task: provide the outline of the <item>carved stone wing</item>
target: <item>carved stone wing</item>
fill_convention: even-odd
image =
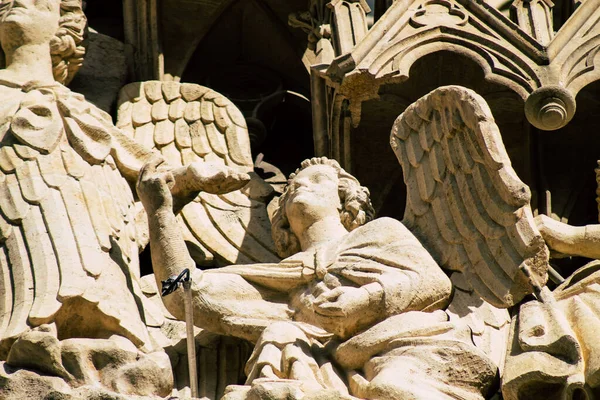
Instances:
[[[71,311],[67,310],[61,315],[61,306],[73,298],[81,297],[120,324],[125,330],[122,334],[134,339],[147,340],[141,319],[131,318],[139,313],[120,266],[111,257],[111,251],[118,247],[123,260],[137,260],[134,202],[128,183],[121,175],[110,157],[101,164],[90,165],[69,144],[63,131],[61,138],[52,152],[46,154],[18,142],[8,133],[0,143],[0,339],[11,339],[33,326],[58,320],[67,331],[61,334],[70,335],[69,330],[77,329],[77,322],[67,322]],[[6,349],[0,344],[0,359]],[[131,271],[132,278],[140,272]]]
[[[179,220],[185,239],[197,252],[192,251],[195,260],[201,264],[211,261],[213,256],[227,264],[236,263],[279,262],[271,237],[269,221],[264,200],[270,193],[270,187],[254,174],[248,132],[244,117],[234,104],[222,95],[208,88],[196,84],[172,82],[150,81],[130,84],[123,88],[120,95],[117,126],[147,147],[158,149],[170,164],[177,167],[197,161],[204,161],[224,164],[250,173],[253,178],[249,186],[240,191],[218,196],[202,193],[182,210]]]
[[[530,190],[517,176],[506,153],[499,130],[484,99],[471,90],[456,86],[438,88],[412,104],[394,123],[391,135],[391,145],[403,169],[404,181],[407,187],[407,200],[403,222],[422,242],[442,267],[463,273],[466,280],[483,299],[497,307],[509,307],[519,302],[523,297],[544,285],[547,279],[548,250],[534,222],[530,206]]]

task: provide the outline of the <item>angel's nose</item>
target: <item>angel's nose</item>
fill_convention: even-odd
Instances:
[[[310,185],[310,181],[307,179],[304,178],[294,179],[294,187],[296,188],[305,187]]]

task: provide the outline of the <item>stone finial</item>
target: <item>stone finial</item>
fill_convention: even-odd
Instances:
[[[543,130],[550,131],[559,129],[565,126],[573,117],[576,109],[575,99],[569,91],[559,86],[547,86],[535,90],[527,99],[525,105],[525,113],[529,122],[537,128]]]

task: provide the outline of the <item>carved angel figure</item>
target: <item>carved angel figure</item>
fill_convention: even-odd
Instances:
[[[422,398],[480,398],[491,385],[495,374],[493,363],[472,344],[468,330],[454,327],[443,310],[450,300],[451,282],[413,235],[398,221],[385,218],[371,221],[373,214],[367,190],[341,168],[337,162],[323,158],[307,160],[290,179],[273,220],[273,236],[282,256],[291,255],[276,264],[237,265],[204,271],[195,270],[193,278],[195,324],[213,332],[240,337],[257,344],[247,367],[248,383],[284,379],[301,381],[301,391],[337,390],[348,395],[346,375],[337,372],[332,359],[315,360],[314,348],[326,355],[326,345],[334,338],[343,342],[332,355],[347,370],[366,368],[366,377],[352,379],[350,393],[363,398],[395,398],[422,393]],[[148,164],[140,176],[138,192],[149,215],[152,257],[157,281],[165,279],[183,267],[194,263],[185,251],[181,235],[176,228],[167,183],[170,177],[154,172],[154,164]],[[183,318],[182,303],[176,294],[163,299],[168,310],[178,318]],[[444,353],[449,361],[435,373],[422,368]],[[470,361],[456,376],[455,361],[463,356]],[[389,374],[412,374],[411,381],[389,380]],[[455,384],[444,384],[458,379],[462,382]]]
[[[139,252],[147,242],[146,225],[142,208],[136,205],[130,183],[136,180],[141,166],[158,155],[130,138],[114,126],[110,116],[64,86],[73,76],[82,62],[84,50],[81,44],[86,23],[79,0],[15,0],[1,8],[0,39],[7,66],[0,71],[0,263],[0,359],[15,367],[27,367],[41,370],[77,384],[96,383],[85,356],[77,357],[73,349],[89,346],[108,349],[108,340],[120,336],[111,343],[121,352],[123,346],[113,344],[125,338],[127,353],[147,366],[153,363],[144,359],[144,354],[154,349],[146,327],[142,304],[145,298],[139,288]],[[173,171],[176,183],[174,190],[182,205],[201,189],[218,194],[238,188],[246,183],[248,176],[223,167],[205,168],[201,163]],[[152,370],[159,376],[156,394],[170,394],[172,378],[168,357],[159,349],[160,366]],[[37,342],[45,357],[32,357],[30,352]],[[136,394],[135,383],[131,382],[130,393]],[[94,342],[79,338],[99,339]]]
[[[197,325],[213,332],[244,338],[256,345],[247,366],[247,387],[230,387],[226,399],[259,398],[269,392],[293,397],[308,393],[324,393],[373,399],[431,398],[483,399],[493,387],[506,338],[502,333],[493,344],[471,335],[479,323],[505,333],[509,315],[502,309],[516,304],[527,294],[540,291],[547,277],[548,251],[534,223],[529,204],[529,191],[512,170],[498,130],[484,101],[471,91],[456,87],[438,89],[409,107],[395,122],[391,142],[402,166],[409,193],[404,224],[388,218],[374,219],[367,189],[332,160],[321,158],[306,160],[290,179],[273,217],[273,237],[282,259],[280,263],[241,265],[194,272],[194,318]],[[194,265],[175,223],[169,192],[170,175],[160,172],[153,163],[145,166],[136,188],[149,216],[153,264],[157,282]],[[178,318],[183,318],[182,300],[176,294],[163,299],[168,310]],[[456,271],[450,280],[439,266]],[[463,294],[452,294],[453,282]]]
[[[140,347],[149,341],[129,280],[137,269],[138,238],[135,225],[136,212],[131,191],[124,176],[135,179],[136,166],[152,153],[127,140],[114,128],[110,117],[61,84],[71,78],[82,60],[83,50],[80,45],[85,24],[79,1],[15,1],[0,25],[0,39],[6,60],[6,68],[0,71],[1,120],[0,175],[0,240],[2,244],[0,255],[0,289],[2,294],[0,327],[5,359],[7,348],[18,335],[33,326],[57,322],[60,337],[89,337],[114,332],[126,337]]]

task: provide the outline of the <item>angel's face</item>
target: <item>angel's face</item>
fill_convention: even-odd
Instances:
[[[292,226],[294,225],[293,220],[298,218],[309,221],[314,221],[334,215],[339,216],[339,212],[341,204],[338,192],[339,179],[337,172],[333,167],[326,165],[313,165],[299,172],[292,181],[288,190],[288,197],[285,206],[286,215]]]
[[[47,43],[53,38],[57,31],[59,26],[61,0],[14,0],[10,9],[0,24],[0,41],[3,47],[10,46],[15,47],[19,45],[30,44],[42,44]]]

